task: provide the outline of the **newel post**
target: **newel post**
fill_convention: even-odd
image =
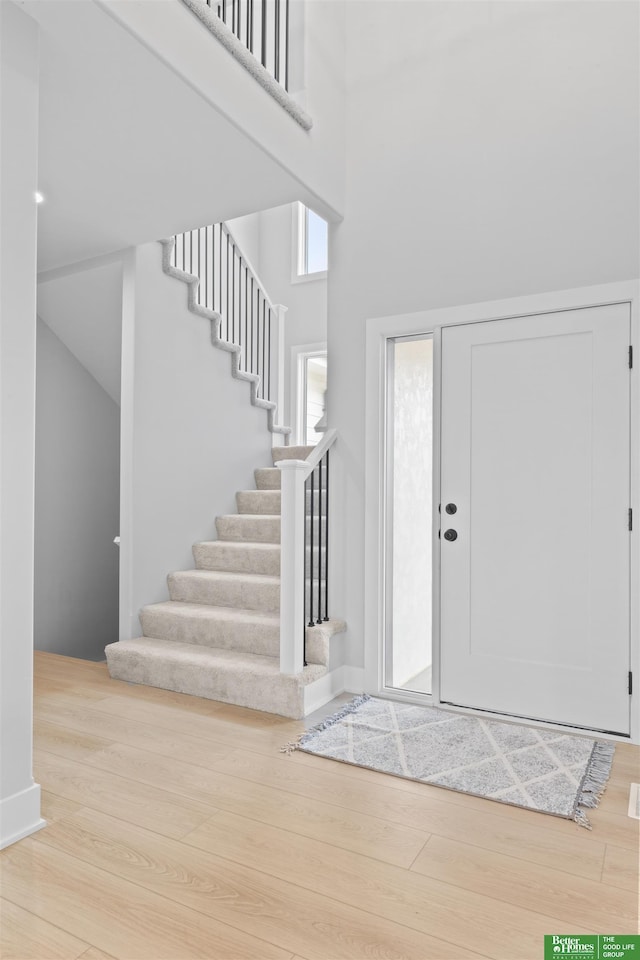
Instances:
[[[296,674],[302,671],[304,663],[305,616],[304,612],[305,568],[305,525],[306,521],[305,496],[305,481],[309,466],[305,461],[293,460],[283,460],[276,463],[281,472],[281,568],[280,607],[280,672],[286,674]]]

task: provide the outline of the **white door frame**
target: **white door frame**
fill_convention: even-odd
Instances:
[[[440,498],[440,452],[441,328],[448,326],[627,302],[631,304],[631,340],[636,356],[631,377],[631,479],[630,502],[634,515],[634,529],[630,532],[631,668],[635,678],[634,693],[631,699],[631,742],[640,744],[640,642],[640,473],[640,385],[638,375],[640,360],[640,281],[634,280],[513,298],[370,319],[367,323],[366,350],[365,496],[365,614],[365,690],[370,693],[415,702],[440,704],[440,555],[438,539],[434,534],[433,580],[433,697],[384,688],[383,642],[385,619],[385,519],[386,499],[385,478],[386,356],[388,338],[419,334],[432,334],[434,339],[433,435],[434,439],[433,465],[434,533],[439,529],[438,505]],[[598,733],[598,738],[628,741],[626,737],[610,736]],[[473,715],[479,711],[446,706]],[[495,716],[482,710],[482,716]],[[576,729],[576,733],[585,734],[584,729]],[[497,719],[508,719],[495,713]],[[547,728],[555,725],[542,723]]]
[[[305,409],[305,365],[308,358],[324,354],[327,355],[327,342],[321,342],[291,346],[290,371],[290,407],[293,433],[292,438],[292,444],[304,445]]]

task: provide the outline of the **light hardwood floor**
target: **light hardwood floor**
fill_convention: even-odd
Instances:
[[[609,787],[588,831],[570,822],[297,753],[285,755],[279,749],[301,731],[304,724],[231,706],[110,680],[105,666],[41,653],[36,655],[35,775],[43,788],[43,811],[48,827],[2,852],[1,955],[5,960],[138,960],[232,960],[338,960],[342,958],[411,958],[415,960],[463,960],[476,957],[540,960],[544,933],[636,933],[638,929],[638,822],[626,816],[629,782],[639,779],[640,749],[618,744]]]

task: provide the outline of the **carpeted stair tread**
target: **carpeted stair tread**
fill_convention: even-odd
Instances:
[[[232,649],[275,657],[279,656],[280,630],[279,614],[258,612],[254,610],[224,607],[178,601],[166,601],[144,607],[140,615],[144,637],[225,649]],[[329,661],[330,640],[333,635],[344,631],[346,627],[344,621],[332,619],[310,627],[306,626],[306,654],[309,663],[327,665]]]
[[[249,573],[278,576],[280,572],[280,559],[281,551],[280,544],[222,540],[200,542],[193,545],[193,553],[195,564],[198,569]]]
[[[195,578],[199,580],[210,581],[250,582],[258,585],[265,582],[271,582],[279,585],[280,578],[276,576],[271,576],[255,574],[224,571],[200,570],[189,569],[191,570],[178,571],[169,575],[170,577],[189,578]]]
[[[276,576],[206,570],[177,571],[167,577],[170,599],[195,603],[259,610],[266,612],[275,612],[279,611],[280,593],[280,578]]]
[[[264,543],[275,543],[280,544],[280,528],[281,520],[280,516],[237,514],[220,516],[216,518],[216,528],[219,539],[227,541],[257,542]]]
[[[236,501],[239,515],[265,515],[278,516],[281,512],[281,492],[278,490],[249,490],[236,492]]]
[[[142,637],[137,639],[121,641],[107,646],[106,653],[110,674],[113,678],[154,686],[299,719],[304,715],[304,687],[326,674],[326,667],[319,665],[308,665],[301,674],[293,676],[280,674],[278,658],[150,638]]]
[[[280,631],[280,619],[278,613],[266,613],[248,609],[191,603],[182,601],[167,601],[146,606],[140,616],[144,636],[176,642],[241,651],[270,656],[279,656]],[[323,656],[323,648],[316,643],[313,650],[318,649],[318,656]],[[314,658],[313,662],[325,662]]]
[[[275,466],[269,468],[263,468],[254,471],[256,486],[258,491],[281,491],[281,470]],[[326,472],[323,471],[322,480],[322,487],[323,493],[326,492]],[[316,473],[314,481],[316,492],[318,489],[318,484],[319,478]]]
[[[305,445],[303,446],[274,446],[272,449],[272,458],[274,464],[281,460],[291,459],[302,460],[306,460],[315,448],[314,445]]]
[[[227,607],[170,600],[148,605],[142,609],[143,614],[149,611],[165,612],[178,617],[237,622],[250,622],[259,625],[278,625],[280,621],[279,614],[234,607]]]
[[[301,674],[293,676],[280,674],[279,658],[269,657],[228,650],[204,648],[200,645],[178,644],[153,638],[140,637],[130,640],[120,641],[111,645],[107,649],[116,648],[122,651],[126,649],[143,654],[144,651],[158,651],[172,658],[190,660],[201,665],[210,664],[214,662],[224,669],[232,669],[238,665],[257,676],[276,678],[286,676],[290,679],[299,679],[304,684],[310,683],[324,672],[318,665],[312,665],[311,669],[304,669]]]
[[[257,490],[281,490],[281,472],[279,468],[273,467],[255,469],[254,474]]]

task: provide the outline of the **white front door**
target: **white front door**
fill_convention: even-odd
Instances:
[[[629,304],[617,304],[443,328],[442,334],[441,539],[441,618],[440,699],[445,702],[523,717],[619,733],[629,733],[628,675],[630,659],[630,558],[629,535],[630,449]]]

